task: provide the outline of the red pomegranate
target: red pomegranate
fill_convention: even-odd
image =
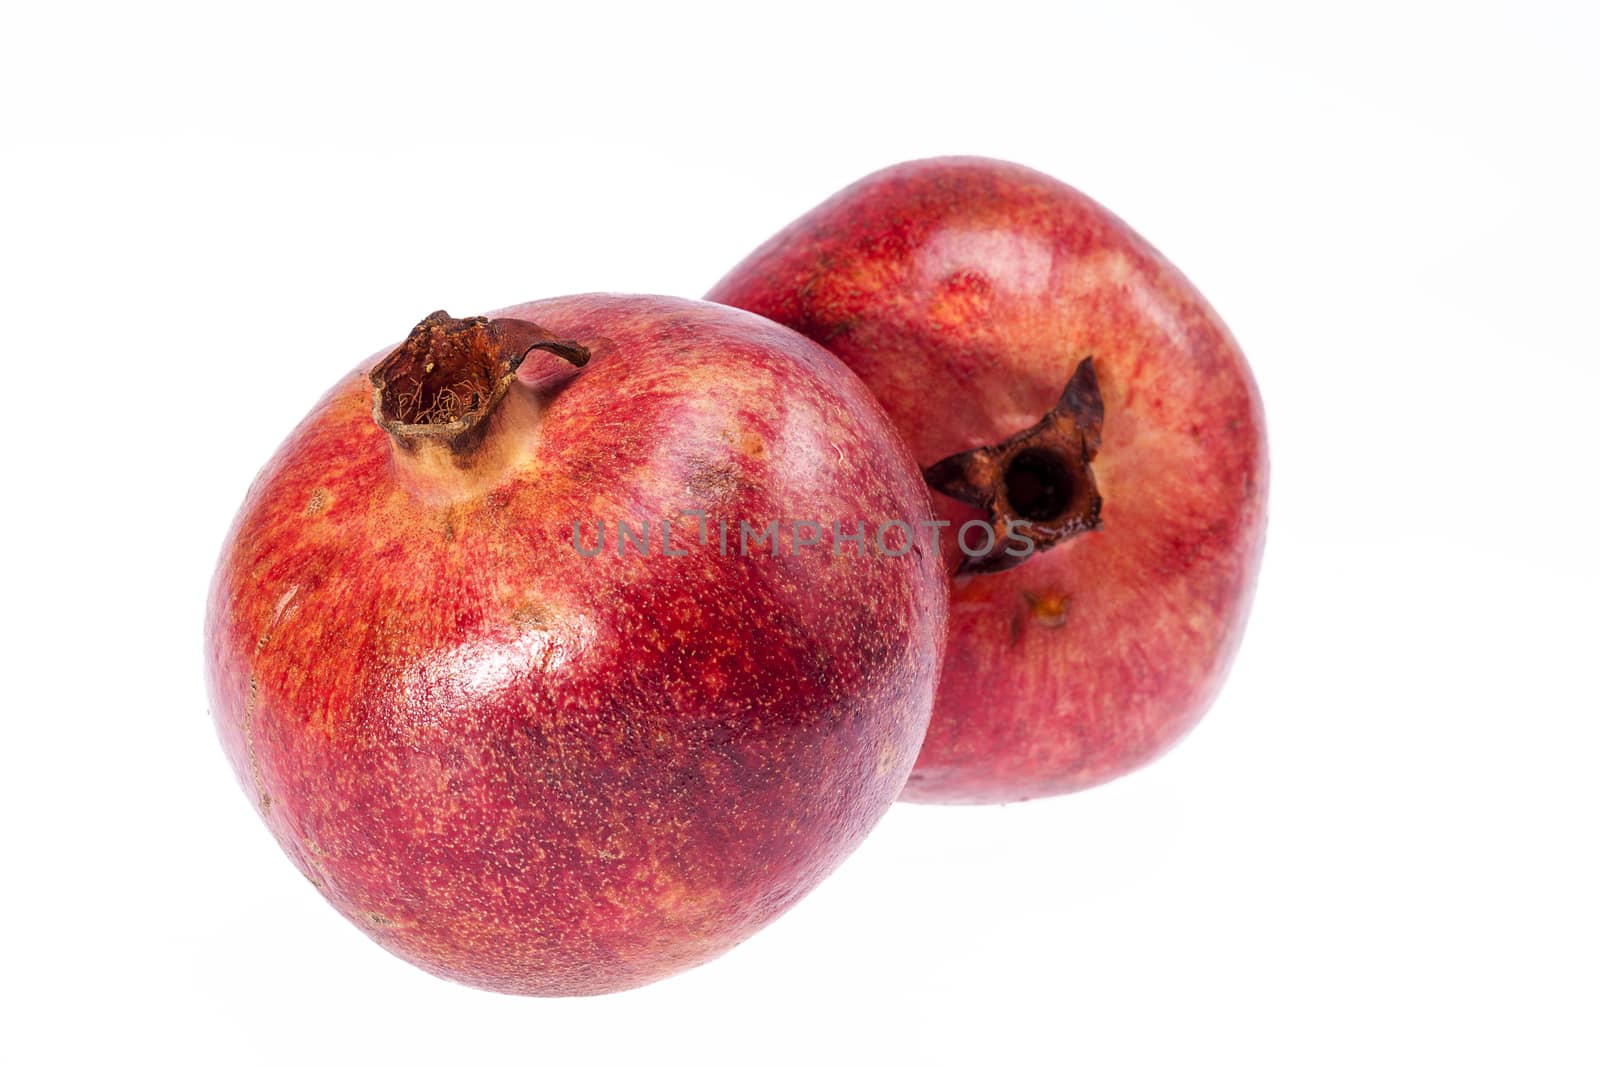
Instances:
[[[213,717],[240,782],[289,857],[338,910],[392,952],[438,975],[513,994],[595,994],[639,985],[713,958],[782,913],[848,856],[903,788],[926,728],[946,625],[946,583],[928,535],[876,537],[875,523],[920,524],[931,514],[918,470],[867,390],[826,351],[787,329],[735,309],[669,298],[591,295],[519,305],[486,320],[429,316],[404,343],[350,374],[321,399],[257,478],[226,542],[210,596],[206,638]],[[874,531],[843,547],[812,543],[810,521]],[[767,531],[778,536],[725,546],[727,528]]]
[[[906,163],[862,179],[784,229],[721,280],[708,298],[770,317],[828,346],[868,384],[923,466],[943,520],[986,523],[1003,534],[987,551],[962,551],[946,537],[953,578],[949,647],[930,732],[904,796],[917,801],[998,802],[1068,792],[1106,781],[1154,758],[1191,729],[1215,696],[1241,637],[1263,545],[1268,471],[1262,408],[1248,366],[1222,321],[1181,274],[1119,219],[1071,187],[1024,167],[985,159],[953,158]],[[984,549],[984,531],[975,527],[968,548]],[[1036,545],[1031,555],[1017,548],[1021,534]]]

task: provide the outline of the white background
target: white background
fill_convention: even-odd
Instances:
[[[4,852],[0,1054],[11,1063],[761,1063],[1595,1062],[1598,979],[1596,459],[1597,25],[1592,4],[1092,5],[921,4],[893,14],[864,3],[606,10],[564,5],[37,5],[0,16],[0,290],[4,295]],[[698,294],[772,231],[849,181],[898,160],[957,151],[1017,159],[1074,183],[1125,217],[1189,274],[1229,322],[1253,362],[1268,408],[1274,464],[1269,546],[1250,634],[1223,696],[1191,739],[1154,766],[1093,793],[1002,808],[896,808],[844,869],[774,926],[714,964],[635,993],[578,1001],[516,1000],[447,985],[392,959],[332,912],[280,854],[231,778],[205,713],[200,634],[204,589],[228,522],[254,472],[327,384],[436,307],[464,315],[532,298],[597,289]]]

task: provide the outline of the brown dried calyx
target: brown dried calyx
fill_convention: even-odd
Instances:
[[[503,399],[525,357],[534,350],[550,351],[580,368],[591,358],[588,349],[575,341],[564,339],[533,323],[516,319],[454,318],[438,310],[421,321],[404,341],[368,375],[374,389],[373,417],[399,444],[409,446],[432,440],[447,444],[455,451],[470,449],[480,440],[489,416]]]
[[[986,511],[995,532],[993,547],[985,556],[964,556],[956,574],[994,573],[1014,567],[1030,557],[1007,553],[1009,530],[1025,530],[1035,543],[1035,551],[1045,550],[1100,526],[1101,500],[1090,465],[1100,446],[1105,411],[1091,358],[1080,361],[1055,407],[1037,423],[1000,443],[949,456],[924,470],[925,481],[933,489]]]

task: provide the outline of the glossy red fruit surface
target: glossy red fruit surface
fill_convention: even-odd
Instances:
[[[639,985],[713,958],[785,911],[848,855],[901,791],[927,726],[945,630],[947,585],[930,538],[889,551],[820,548],[721,549],[720,520],[925,520],[930,504],[918,470],[865,387],[828,353],[792,331],[732,308],[666,298],[590,295],[520,305],[483,320],[429,316],[402,345],[363,365],[324,396],[257,477],[225,545],[209,601],[206,637],[213,718],[239,780],[287,855],[336,908],[390,951],[436,974],[489,989],[526,994],[595,994]],[[611,538],[594,554],[602,521]]]
[[[1241,638],[1264,540],[1268,463],[1262,407],[1247,364],[1223,323],[1188,281],[1124,223],[1080,192],[1028,168],[989,159],[949,158],[908,163],[874,174],[834,196],[768,241],[712,289],[709,299],[757,312],[826,344],[871,387],[927,472],[942,519],[1043,528],[1040,549],[1025,559],[967,557],[944,538],[953,576],[950,639],[932,725],[904,797],[917,801],[1000,802],[1066,792],[1099,784],[1151,760],[1190,729],[1213,700]]]

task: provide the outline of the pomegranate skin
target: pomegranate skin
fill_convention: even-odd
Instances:
[[[497,320],[528,320],[587,347],[594,359],[579,370],[532,351],[509,388],[535,418],[494,424],[476,460],[418,463],[375,422],[370,361],[327,392],[257,477],[226,541],[209,599],[206,644],[212,717],[239,781],[292,862],[340,912],[391,952],[437,975],[503,993],[593,995],[643,984],[714,958],[783,912],[847,857],[901,791],[927,726],[946,628],[946,580],[929,536],[900,557],[814,549],[779,555],[720,553],[717,518],[927,519],[929,500],[916,467],[867,390],[826,351],[787,329],[731,308],[669,298],[591,295],[528,303],[497,313]],[[579,554],[572,523],[593,551],[597,521],[659,521],[676,515],[671,551]],[[690,509],[709,514],[707,545],[700,542]]]
[[[1000,573],[954,576],[947,653],[930,730],[903,799],[927,802],[1005,802],[1068,792],[1105,782],[1152,760],[1182,737],[1211,705],[1241,639],[1265,538],[1268,462],[1263,411],[1248,365],[1222,321],[1178,270],[1105,208],[1057,180],[1018,165],[978,158],[942,158],[895,165],[847,188],[777,234],[713,288],[708,299],[758,312],[826,345],[868,383],[925,469],[950,456],[1012,439],[1050,411],[1080,362],[1091,359],[1104,407],[1103,438],[1091,466],[1100,497],[1099,526]],[[935,493],[939,516],[956,523],[985,516],[979,508]]]

